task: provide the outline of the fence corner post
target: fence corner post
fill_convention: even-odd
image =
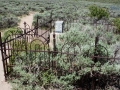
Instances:
[[[56,42],[56,38],[55,31],[53,31],[53,52],[54,52],[53,56],[56,56],[57,52]]]
[[[97,47],[99,40],[99,36],[96,36],[95,39],[95,45],[94,58],[94,63],[98,62],[97,61],[97,57],[95,56],[97,56],[96,51],[97,53]]]

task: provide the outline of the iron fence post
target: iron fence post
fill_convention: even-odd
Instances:
[[[97,35],[95,38],[95,47],[94,56],[97,56],[97,52],[96,54],[97,49],[97,45],[99,41],[99,37]],[[98,62],[97,61],[97,57],[94,57],[94,63]]]
[[[55,30],[53,33],[53,52],[52,57],[55,57],[57,54],[56,41]],[[53,60],[52,63],[52,70],[56,68],[56,61]]]
[[[57,52],[55,51],[57,51],[56,44],[56,39],[55,30],[53,33],[53,52],[54,52],[53,56],[55,56]]]
[[[53,21],[52,17],[53,11],[51,11],[50,16],[50,32],[52,32],[52,23]]]
[[[27,54],[27,43],[26,30],[26,22],[24,22],[24,33],[25,37],[24,38],[25,42],[25,46],[26,56]]]
[[[37,17],[36,28],[36,37],[38,34],[38,22],[39,24],[38,19],[39,19],[37,15]]]

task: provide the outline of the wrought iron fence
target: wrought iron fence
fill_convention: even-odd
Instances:
[[[21,52],[25,54],[25,55],[29,55],[29,58],[32,58],[32,56],[36,57],[39,53],[39,65],[37,68],[36,66],[37,70],[39,66],[39,70],[39,71],[43,70],[47,70],[52,69],[53,73],[58,76],[66,75],[66,73],[71,73],[76,72],[77,74],[80,69],[81,71],[81,68],[80,67],[76,67],[75,63],[78,59],[78,57],[81,53],[81,47],[75,43],[70,43],[69,45],[67,41],[62,47],[61,50],[58,51],[56,45],[56,36],[54,32],[53,35],[53,50],[49,44],[50,38],[50,34],[52,26],[45,31],[40,30],[40,27],[36,26],[33,29],[29,27],[25,22],[23,30],[22,28],[20,29],[22,33],[19,34],[17,33],[12,34],[8,36],[4,39],[4,41],[2,40],[1,33],[0,34],[0,44],[1,48],[2,58],[4,69],[4,74],[6,79],[6,81],[9,75],[12,71],[15,64],[14,61],[16,58],[20,58]],[[112,59],[114,60],[119,59],[115,57],[111,58],[108,56],[108,52],[106,48],[103,46],[98,45],[98,37],[96,37],[95,41],[94,52],[92,55],[89,53],[83,55],[86,57],[92,58],[93,61],[96,62],[100,59],[104,59],[107,61]],[[92,88],[92,90],[95,90],[95,87],[100,86],[95,83],[101,84],[100,83],[101,81],[104,76],[104,75],[98,73],[94,73],[93,77],[91,78],[88,74],[88,78],[93,79],[90,86],[81,86],[84,90],[85,88],[87,89]],[[67,70],[62,69],[62,66],[59,62],[61,59],[63,63],[67,65],[68,61],[70,64]],[[106,53],[105,56],[102,56],[101,52],[99,52],[99,49],[101,49],[101,48],[104,49],[105,53]],[[88,81],[84,81],[87,76],[87,74],[85,77],[81,77],[84,78],[79,82],[87,83],[88,83]],[[120,81],[118,77],[120,76],[112,75],[117,79],[114,79]],[[107,82],[110,82],[110,80],[115,80],[113,79],[108,80],[109,78],[110,77],[112,78],[112,76],[109,76],[107,78]],[[100,74],[100,76],[98,82],[95,81]],[[119,81],[117,84],[115,82],[115,85],[117,85],[120,89],[119,85]],[[76,81],[78,82],[75,82],[76,88],[78,84],[76,84],[80,81]],[[112,85],[112,84],[114,85],[114,82],[112,81],[113,83],[109,83]],[[77,46],[78,48],[76,49],[75,47]],[[26,60],[28,59],[26,56]],[[83,85],[82,83],[81,85]],[[63,57],[65,58],[62,58]],[[104,85],[104,82],[103,83]]]

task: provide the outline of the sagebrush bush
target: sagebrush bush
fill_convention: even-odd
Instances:
[[[54,57],[49,53],[44,53],[40,52],[36,53],[30,53],[26,54],[22,52],[18,55],[20,56],[15,57],[15,62],[16,64],[13,71],[13,76],[17,77],[16,79],[11,81],[14,84],[18,84],[18,90],[20,86],[22,89],[26,88],[26,90],[38,90],[41,88],[47,89],[51,88],[52,89],[57,88],[61,90],[73,90],[77,84],[78,86],[79,87],[86,88],[90,90],[92,81],[91,80],[93,76],[95,78],[99,81],[94,81],[98,84],[96,86],[101,88],[102,89],[106,87],[106,83],[108,82],[104,81],[112,74],[118,75],[120,74],[119,72],[120,68],[118,68],[118,65],[114,63],[110,64],[106,57],[105,59],[101,58],[97,59],[95,62],[93,57],[92,59],[91,56],[95,55],[95,50],[96,48],[96,54],[99,56],[111,57],[111,53],[115,53],[114,52],[113,48],[109,48],[118,42],[116,39],[115,42],[111,44],[105,43],[103,42],[108,41],[104,38],[107,38],[115,39],[114,32],[113,35],[114,38],[112,38],[106,35],[109,35],[105,33],[107,31],[101,32],[102,28],[97,30],[92,27],[89,25],[82,25],[78,24],[74,27],[70,28],[70,30],[65,33],[61,36],[62,42],[60,40],[57,45],[58,51],[67,52],[72,53],[76,52],[78,54],[76,55],[70,55],[58,54]],[[96,47],[95,49],[95,45],[94,40],[95,42],[95,37],[98,36],[99,34],[99,41],[97,44],[98,46],[100,45],[102,46],[100,47]],[[53,62],[57,63],[56,64],[55,68],[52,67],[48,70],[47,68],[49,67],[49,63],[53,65]],[[106,48],[108,51],[108,56],[106,53]],[[101,36],[102,38],[106,41],[101,40]],[[102,78],[98,75],[102,75],[103,78]],[[103,86],[100,86],[102,82]],[[103,48],[102,45],[104,46]]]
[[[17,17],[13,16],[6,15],[8,16],[0,16],[0,28],[8,28],[13,27],[18,25],[18,21],[19,21]]]
[[[120,18],[115,18],[113,21],[114,24],[117,28],[118,33],[120,33]]]
[[[17,27],[14,27],[10,28],[6,28],[3,36],[2,35],[3,42],[5,40],[9,40],[9,36],[10,37],[13,35],[18,34],[22,34],[23,33],[22,30],[17,29]]]
[[[98,18],[96,19],[98,20],[105,18],[108,18],[109,14],[107,9],[94,5],[93,5],[89,7],[90,13],[89,15],[92,17]]]

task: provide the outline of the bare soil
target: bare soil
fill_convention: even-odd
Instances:
[[[30,12],[30,14],[26,16],[23,16],[20,18],[21,20],[19,24],[20,29],[21,28],[24,28],[24,22],[28,23],[26,24],[30,26],[30,29],[32,27],[33,17],[36,12]]]

